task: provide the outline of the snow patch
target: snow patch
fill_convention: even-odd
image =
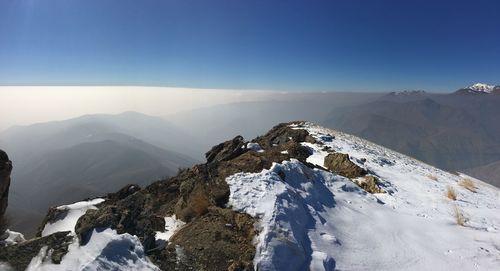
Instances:
[[[128,234],[117,234],[115,230],[109,229],[96,230],[95,228],[88,243],[84,246],[80,246],[77,238],[75,237],[73,243],[69,245],[67,254],[62,259],[61,264],[53,264],[50,259],[52,251],[45,247],[41,249],[37,256],[32,259],[27,269],[29,271],[37,271],[94,270],[161,270],[150,262],[146,256],[140,240],[135,236]]]
[[[176,218],[175,213],[173,216],[167,217],[164,218],[165,222],[165,229],[163,232],[159,231],[156,232],[155,238],[158,240],[169,241],[170,237],[179,229],[186,224],[182,221]]]
[[[258,152],[264,152],[264,151],[261,146],[257,143],[250,142],[248,143],[247,144],[247,149],[252,150]]]
[[[7,229],[2,237],[5,237],[5,239],[1,241],[2,244],[7,245],[11,245],[19,243],[25,241],[25,239],[24,235],[18,232],[12,231],[8,229]]]
[[[105,201],[105,200],[101,198],[97,198],[92,200],[87,201],[83,201],[68,205],[59,206],[57,209],[62,211],[66,211],[66,214],[63,219],[58,220],[52,223],[50,222],[45,225],[42,233],[42,237],[49,235],[56,232],[67,231],[74,232],[74,228],[79,218],[84,215],[87,210],[92,209],[98,209],[94,206]]]

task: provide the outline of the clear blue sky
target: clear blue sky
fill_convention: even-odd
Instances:
[[[433,91],[448,91],[478,81],[500,85],[500,1],[472,0],[468,1],[406,0],[381,1],[365,0],[320,1],[224,0],[133,0],[54,0],[46,1],[0,0],[0,85],[150,85],[209,88],[317,90],[376,90],[421,89]]]

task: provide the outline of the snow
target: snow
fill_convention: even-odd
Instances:
[[[163,218],[165,219],[165,229],[163,232],[157,231],[155,237],[158,241],[159,240],[169,241],[170,237],[178,230],[183,226],[186,224],[182,221],[177,219],[175,215],[172,216]]]
[[[80,246],[76,236],[68,248],[68,253],[64,255],[60,264],[53,264],[50,259],[52,251],[43,246],[37,256],[32,259],[27,269],[29,271],[36,271],[82,270],[161,270],[150,262],[145,255],[142,245],[137,237],[129,234],[117,234],[115,230],[109,229],[105,229],[97,230],[95,228],[88,243],[84,246]]]
[[[500,190],[483,182],[462,174],[456,175],[438,169],[416,160],[359,138],[308,123],[304,128],[324,145],[305,143],[314,153],[306,161],[322,167],[327,152],[321,150],[326,145],[336,151],[349,154],[352,161],[377,176],[388,193],[369,194],[346,178],[322,169],[310,169],[297,160],[284,161],[258,173],[238,173],[227,178],[231,193],[229,203],[232,208],[258,218],[256,245],[257,252],[254,261],[256,268],[263,270],[468,270],[500,270]],[[472,179],[478,188],[475,194],[458,185],[459,181],[465,178]],[[457,225],[454,216],[455,207],[462,211],[467,220],[464,227]],[[447,186],[452,186],[457,192],[457,201],[451,201],[444,196]],[[294,124],[294,129],[302,129]]]
[[[249,142],[248,144],[247,142],[247,149],[252,150],[258,152],[264,152],[264,151],[258,143]]]
[[[67,211],[66,215],[61,219],[53,223],[47,223],[44,228],[41,236],[46,236],[58,231],[70,231],[74,241],[68,246],[68,252],[62,259],[61,264],[53,264],[50,259],[52,251],[45,247],[40,250],[37,256],[33,258],[27,270],[94,270],[159,270],[159,268],[152,264],[146,256],[142,245],[137,237],[127,233],[123,234],[119,234],[114,230],[108,228],[94,229],[88,242],[85,246],[80,246],[78,238],[74,235],[74,228],[79,218],[89,209],[98,209],[94,206],[101,203],[105,200],[99,198],[91,200],[79,202],[69,205],[58,206],[57,209]],[[173,233],[181,223],[173,217],[165,217],[167,232],[159,234],[167,240]]]
[[[42,236],[46,236],[56,232],[67,231],[74,232],[74,228],[79,218],[84,215],[87,210],[92,209],[97,209],[95,205],[102,203],[105,199],[97,198],[92,200],[79,202],[69,205],[65,205],[57,207],[58,210],[67,211],[66,215],[63,218],[52,223],[47,223],[44,227],[42,232]]]
[[[5,239],[0,242],[6,245],[11,245],[19,243],[25,241],[25,239],[24,235],[18,232],[12,231],[8,229],[7,229],[4,234],[5,235],[7,236],[6,239]],[[0,270],[2,270],[1,267]]]

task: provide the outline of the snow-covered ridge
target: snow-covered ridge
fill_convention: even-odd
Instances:
[[[294,125],[294,129],[306,129],[319,143],[301,143],[311,149],[313,153],[306,161],[321,167],[313,169],[294,159],[274,164],[271,169],[256,173],[238,173],[226,179],[231,191],[229,203],[234,209],[259,218],[259,234],[255,239],[257,251],[254,261],[255,268],[266,270],[496,270],[500,264],[500,193],[499,189],[465,175],[456,175],[438,169],[406,156],[356,137],[307,123],[303,125]],[[328,148],[337,152],[348,153],[352,161],[379,178],[388,193],[370,194],[360,188],[350,180],[322,168]],[[465,179],[471,180],[478,189],[474,192],[459,184]],[[456,200],[447,199],[446,194],[449,188],[456,192]],[[464,218],[464,225],[457,225],[457,212]]]

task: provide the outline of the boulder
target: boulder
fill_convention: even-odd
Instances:
[[[245,142],[242,136],[236,136],[235,138],[222,143],[215,146],[209,151],[205,155],[208,163],[219,161],[226,161],[237,157],[247,151],[245,146]]]
[[[284,145],[291,142],[297,143],[306,142],[312,143],[316,143],[316,140],[309,134],[307,130],[303,129],[295,129],[289,126],[292,124],[300,125],[303,122],[296,122],[292,123],[282,123],[272,128],[269,132],[262,136],[258,137],[255,141],[259,143],[264,149],[270,149],[268,148]]]
[[[367,174],[367,171],[354,163],[350,159],[348,154],[340,153],[330,153],[325,157],[324,162],[324,166],[328,169],[342,176],[349,178],[355,178],[363,176]]]

